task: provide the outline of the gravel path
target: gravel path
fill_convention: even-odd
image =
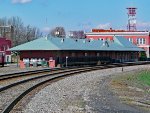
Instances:
[[[122,73],[122,68],[117,68],[113,69],[108,69],[85,73],[70,77],[67,78],[54,83],[48,86],[43,89],[32,98],[30,102],[26,105],[22,112],[25,113],[146,113],[146,111],[139,110],[137,107],[124,104],[119,101],[118,97],[113,94],[109,88],[109,83],[111,76],[112,76],[117,73]],[[140,66],[124,67],[124,72],[126,71],[130,71],[137,70],[145,68],[150,68],[150,64],[145,66]]]

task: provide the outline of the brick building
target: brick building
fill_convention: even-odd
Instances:
[[[104,40],[108,39],[106,40],[113,40],[113,37],[116,36],[121,36],[126,38],[131,42],[139,47],[144,49],[146,51],[146,55],[149,59],[150,57],[150,32],[146,31],[129,31],[121,30],[117,30],[109,29],[111,30],[97,29],[92,29],[92,32],[86,33],[86,38],[91,39],[99,40],[98,39]]]
[[[3,37],[0,37],[0,62],[2,62],[2,54],[4,57],[4,62],[7,62],[5,63],[10,62],[11,62],[11,51],[8,49],[11,48],[11,41]]]

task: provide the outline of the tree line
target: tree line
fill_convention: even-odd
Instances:
[[[25,25],[20,17],[14,17],[14,16],[9,18],[3,17],[5,18],[0,18],[0,34],[4,37],[5,37],[9,38],[12,42],[12,46],[16,46],[22,44],[36,39],[43,36],[43,34],[40,30],[39,28],[29,25]],[[66,36],[66,32],[64,28],[64,27],[59,26],[54,28],[49,31],[48,36],[63,38],[67,37]],[[78,39],[79,38],[85,38],[85,36],[84,31],[70,31],[69,33],[69,37],[72,38]]]
[[[61,38],[65,38],[66,36],[66,32],[64,28],[65,27],[60,27],[62,26],[58,27],[55,27],[53,30],[52,28],[48,35],[49,36],[57,37]],[[69,34],[68,34],[70,38],[78,39],[81,38],[85,38],[85,35],[83,30],[78,30],[80,31],[69,31]]]
[[[42,36],[42,34],[39,28],[29,25],[24,25],[24,24],[21,18],[17,17],[12,17],[8,18],[4,17],[5,18],[0,18],[0,34],[3,36],[5,36],[9,38],[9,40],[10,38],[12,42],[12,46],[16,46],[22,44],[33,40],[37,38]]]

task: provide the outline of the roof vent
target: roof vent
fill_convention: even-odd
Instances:
[[[61,41],[62,44],[64,42],[64,38],[62,38]]]
[[[89,40],[86,41],[90,42],[90,38]]]
[[[76,42],[79,40],[75,39]]]
[[[87,39],[87,42],[91,42],[95,40],[92,38],[89,39]]]
[[[86,43],[86,40],[83,40],[83,43]]]
[[[108,41],[106,40],[103,41],[103,46],[109,47]]]

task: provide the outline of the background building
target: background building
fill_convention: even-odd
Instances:
[[[12,39],[13,33],[14,32],[13,29],[14,31],[13,26],[0,26],[0,33],[1,37],[7,37],[7,39]]]
[[[0,62],[2,62],[2,56],[4,56],[4,62],[6,63],[11,62],[11,53],[9,49],[11,48],[11,41],[3,37],[0,37]]]
[[[84,39],[85,38],[85,34],[84,31],[69,31],[69,36],[70,38],[79,39]]]
[[[132,31],[118,30],[108,29],[110,30],[98,29],[92,29],[92,32],[86,33],[86,38],[88,39],[103,40],[111,40],[115,39],[112,37],[117,36],[121,36],[128,39],[131,42],[139,47],[144,49],[146,51],[146,55],[149,59],[150,57],[150,32],[146,31]]]

